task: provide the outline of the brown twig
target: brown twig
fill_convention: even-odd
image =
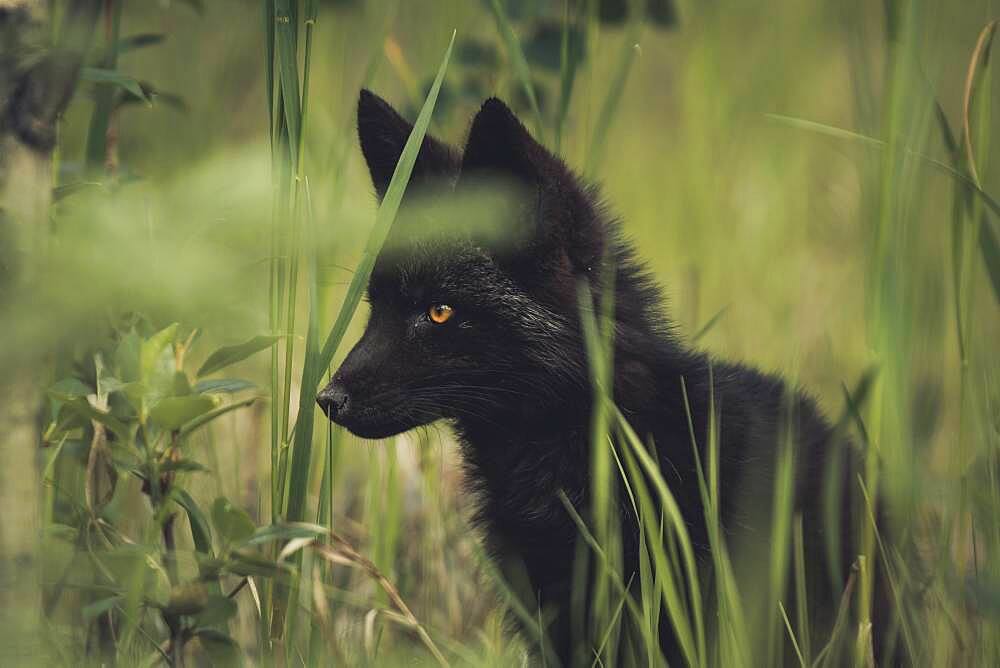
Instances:
[[[384,590],[408,626],[412,627],[425,646],[441,666],[448,668],[450,664],[430,637],[426,630],[403,600],[397,589],[372,562],[356,551],[348,541],[331,531],[328,535],[332,544],[317,542],[311,543],[317,553],[331,563],[339,564],[361,569]]]

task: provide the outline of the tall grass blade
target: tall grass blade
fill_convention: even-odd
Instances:
[[[997,29],[1000,24],[1000,20],[994,20],[987,24],[980,33],[968,67],[963,98],[963,141],[968,170],[974,182],[979,185],[981,181],[976,163],[973,145],[972,112],[971,108],[975,94],[988,68],[992,44]]]
[[[538,102],[531,76],[530,68],[519,41],[500,0],[490,0],[490,5],[497,27],[514,68],[515,74],[520,81],[530,105],[534,121],[537,138],[541,143],[545,143],[545,123]]]
[[[662,511],[670,525],[680,551],[679,568],[683,569],[685,586],[678,589],[678,594],[686,596],[691,608],[690,619],[684,620],[679,614],[678,600],[672,602],[673,611],[671,617],[687,661],[692,665],[705,666],[707,658],[701,588],[699,581],[699,569],[684,519],[677,502],[666,483],[658,466],[619,409],[615,408],[615,416],[625,442],[629,446],[626,450],[638,462],[640,470],[649,480],[658,498]],[[659,558],[663,551],[655,548],[652,553]],[[635,475],[631,482],[638,487]],[[693,621],[693,634],[691,627]]]
[[[611,80],[609,88],[600,110],[588,152],[584,173],[592,177],[603,161],[607,137],[623,98],[626,84],[636,58],[641,53],[641,49],[637,41],[642,23],[634,18],[633,23],[634,28],[629,31],[627,39],[623,45],[618,58],[618,62]]]
[[[959,170],[921,152],[903,146],[904,152],[945,173],[981,200],[996,217],[1000,218],[1000,203],[969,176]],[[887,143],[882,140],[851,131],[807,120],[776,114],[764,114],[769,118],[794,127],[841,139],[856,141],[879,148],[885,148]],[[997,233],[988,225],[984,225],[979,247],[986,260],[986,265],[994,291],[994,298],[1000,303],[1000,268],[993,259],[991,250],[997,247]]]
[[[376,258],[387,236],[398,210],[434,109],[451,55],[456,33],[453,32],[437,75],[406,143],[383,200],[377,212],[375,224],[369,236],[361,259],[354,273],[342,306],[333,326],[322,347],[319,359],[321,366],[328,367],[349,325],[370,276]],[[315,390],[313,386],[302,390],[311,394]]]
[[[299,147],[301,128],[301,115],[298,66],[298,27],[296,11],[291,0],[274,0],[275,4],[274,26],[275,38],[275,49],[277,57],[278,80],[281,87],[284,120],[287,124],[293,169],[297,169],[299,162]]]

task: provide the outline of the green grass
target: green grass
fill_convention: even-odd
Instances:
[[[42,391],[69,377],[96,390],[95,399],[132,392],[151,408],[133,422],[88,404],[78,385],[60,383],[45,398],[73,407],[71,413],[43,412],[44,467],[4,475],[43,476],[49,486],[38,503],[46,527],[31,558],[43,568],[45,617],[0,633],[33,634],[38,653],[26,662],[79,665],[181,658],[163,643],[193,630],[186,650],[255,665],[513,665],[537,644],[540,612],[518,601],[516,576],[499,573],[476,542],[453,438],[443,426],[373,445],[361,443],[315,414],[314,394],[360,332],[362,291],[395,216],[425,131],[460,143],[481,93],[510,99],[540,138],[559,148],[571,165],[597,180],[665,290],[681,333],[714,353],[782,372],[816,395],[825,412],[864,449],[868,465],[854,491],[852,516],[865,544],[840,606],[833,638],[811,632],[803,592],[813,565],[805,561],[801,522],[788,501],[795,452],[782,443],[775,489],[754,511],[772,518],[772,550],[760,563],[745,564],[719,525],[719,447],[715,416],[698,473],[712,562],[701,570],[669,484],[654,465],[654,449],[697,445],[645,443],[607,398],[613,308],[604,295],[582,295],[591,368],[599,408],[592,423],[595,511],[584,516],[562,499],[581,532],[580,559],[592,564],[598,605],[574,632],[597,640],[584,659],[597,665],[658,664],[657,629],[664,618],[676,630],[686,661],[697,666],[772,665],[790,636],[803,666],[864,663],[869,649],[865,626],[875,568],[889,574],[901,615],[896,638],[924,665],[1000,664],[1000,178],[991,149],[997,126],[994,1],[855,3],[679,3],[681,24],[667,33],[635,18],[615,28],[558,1],[545,16],[560,29],[552,69],[537,61],[536,17],[516,2],[348,3],[220,0],[164,7],[113,1],[96,39],[92,75],[60,124],[58,196],[39,263],[47,280],[5,305],[3,366],[28,360]],[[384,201],[377,209],[356,142],[353,113],[362,84],[402,106],[413,96],[416,125]],[[640,597],[627,597],[613,506],[630,505],[640,519]],[[99,369],[126,373],[108,328],[139,331],[145,362],[128,391],[109,384]],[[222,577],[207,577],[205,608],[185,615],[183,587],[212,569],[208,558],[227,562]],[[472,38],[494,49],[495,69],[465,61],[463,42]],[[207,405],[198,388],[222,368],[230,384]],[[416,82],[381,64],[390,38]],[[176,421],[161,398],[193,390]],[[570,33],[584,35],[588,57],[578,64],[570,56]],[[144,491],[129,465],[171,485]],[[831,514],[841,501],[832,485],[822,492]],[[518,638],[502,623],[509,613],[526,629]],[[138,84],[151,105],[125,102]],[[877,525],[871,508],[879,501],[889,510]],[[740,579],[746,570],[760,574],[753,588]],[[130,40],[130,36],[163,32],[166,39]],[[621,479],[624,499],[607,493]]]

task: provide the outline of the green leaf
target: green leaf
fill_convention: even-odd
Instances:
[[[172,393],[173,396],[178,397],[182,397],[192,394],[192,389],[187,374],[181,370],[177,370],[174,375]]]
[[[68,411],[87,420],[93,420],[103,425],[112,431],[121,438],[127,438],[129,434],[127,426],[111,414],[100,411],[91,405],[85,398],[79,397],[74,397],[65,402],[63,410]]]
[[[68,377],[56,382],[49,388],[48,393],[52,398],[64,401],[77,397],[85,397],[94,393],[94,390],[75,377]]]
[[[253,338],[241,344],[223,347],[213,352],[203,364],[196,374],[200,377],[213,373],[247,358],[256,353],[269,348],[281,337],[273,335],[261,335]]]
[[[242,544],[248,546],[257,545],[275,541],[285,541],[300,538],[317,538],[326,534],[327,530],[323,527],[315,524],[300,522],[290,522],[286,523],[276,524],[258,528],[250,538]]]
[[[221,668],[235,667],[241,664],[241,653],[238,643],[232,638],[224,633],[211,629],[200,629],[194,633],[194,638],[205,653],[210,665]]]
[[[53,188],[52,193],[53,204],[80,192],[88,190],[102,188],[103,184],[99,182],[85,181],[80,181],[72,183],[66,184]]]
[[[254,403],[256,398],[253,397],[237,402],[218,407],[199,416],[184,425],[180,430],[180,437],[183,438],[195,430],[222,415],[237,409],[248,406]]]
[[[280,563],[255,553],[240,551],[233,551],[226,565],[226,569],[233,574],[243,576],[258,576],[267,577],[294,572],[294,568],[284,562]]]
[[[692,344],[696,343],[711,331],[729,309],[729,305],[727,304],[714,314],[691,338],[691,342]]]
[[[149,412],[149,417],[154,423],[167,430],[178,430],[189,422],[215,408],[215,403],[212,398],[205,395],[190,395],[183,397],[167,397],[157,402]]]
[[[94,619],[102,614],[114,609],[117,605],[123,601],[123,597],[119,595],[115,595],[107,598],[101,599],[82,608],[82,617],[84,621],[89,621]]]
[[[989,277],[996,301],[1000,302],[1000,243],[998,243],[998,237],[990,222],[988,216],[984,215],[980,235],[980,246],[985,268]]]
[[[227,544],[235,544],[244,542],[253,536],[256,528],[248,513],[241,508],[234,505],[225,497],[220,497],[215,500],[212,509],[212,518],[215,528],[223,542]]]
[[[309,478],[316,387],[321,381],[324,370],[328,368],[353,316],[372,271],[374,263],[394,221],[411,175],[432,115],[450,59],[455,40],[454,31],[432,87],[404,147],[383,200],[377,211],[375,224],[369,236],[360,262],[354,274],[337,318],[318,356],[310,348],[319,342],[312,337],[315,324],[315,309],[311,309],[310,335],[307,339],[307,359],[303,371],[298,413],[293,446],[290,479],[293,483],[289,490],[286,518],[296,522],[305,519],[306,497],[306,485],[301,483]]]
[[[181,459],[179,460],[167,461],[160,465],[159,469],[161,473],[164,472],[209,472],[209,469],[194,460]]]
[[[212,535],[209,523],[205,515],[197,503],[186,490],[175,486],[172,491],[174,500],[187,512],[193,540],[196,551],[212,555]]]
[[[256,388],[256,384],[248,380],[236,379],[209,379],[197,382],[192,389],[196,393],[204,394],[221,393],[236,393],[244,390]]]
[[[119,55],[125,53],[143,48],[160,44],[165,41],[167,35],[160,33],[141,33],[123,38],[117,42],[116,49]]]
[[[298,167],[301,125],[301,116],[298,68],[298,27],[291,0],[274,0],[275,18],[274,29],[277,58],[278,78],[282,94],[281,99],[283,103],[284,119],[287,126],[293,171]]]
[[[174,323],[153,335],[141,343],[139,351],[140,367],[139,365],[140,379],[148,384],[162,372],[164,364],[163,360],[165,352],[175,339],[178,325]],[[172,362],[170,368],[171,376],[174,370]]]
[[[140,380],[140,354],[142,346],[142,340],[133,329],[122,337],[116,349],[114,356],[119,378],[126,383]]]
[[[99,84],[108,84],[120,87],[139,98],[148,103],[149,99],[146,95],[138,81],[116,70],[90,67],[82,67],[80,76],[82,80]]]
[[[176,337],[177,327],[175,323],[154,334],[139,344],[139,380],[141,384],[126,390],[126,395],[144,420],[148,414],[148,410],[162,399],[174,395],[176,362],[172,345]]]
[[[79,535],[79,529],[76,527],[59,523],[54,523],[45,526],[43,530],[46,535],[50,538],[62,541],[70,544],[75,543]]]
[[[334,325],[324,343],[319,361],[319,368],[329,367],[337,348],[346,332],[371,273],[376,258],[394,221],[430,121],[449,61],[455,38],[454,33],[438,72],[437,77],[416,121],[397,164],[385,196],[377,212],[375,224],[369,236],[361,259],[354,273],[345,298]],[[309,406],[315,405],[310,397]],[[309,416],[313,415],[310,407]]]
[[[225,596],[218,594],[212,594],[209,597],[202,611],[198,613],[195,619],[196,624],[201,627],[223,624],[235,616],[237,612],[237,606],[236,602]]]

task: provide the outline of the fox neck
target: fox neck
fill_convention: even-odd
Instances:
[[[562,491],[577,508],[584,508],[590,495],[590,463],[592,455],[594,391],[587,376],[582,341],[578,341],[582,372],[577,382],[561,382],[552,390],[552,384],[538,383],[538,390],[527,387],[518,401],[496,401],[488,414],[458,419],[454,424],[463,450],[469,481],[481,497],[480,518],[493,525],[504,524],[520,535],[526,531],[537,532],[540,541],[546,536],[573,535],[574,529],[557,492]],[[618,322],[614,357],[615,363],[614,402],[643,439],[653,431],[660,411],[684,415],[680,385],[663,381],[684,374],[688,359],[683,350],[666,335],[631,322]]]

